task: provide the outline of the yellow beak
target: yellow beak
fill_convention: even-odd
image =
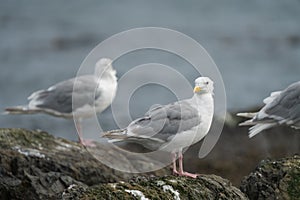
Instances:
[[[194,93],[197,93],[201,91],[201,87],[197,86],[195,86],[194,89]]]

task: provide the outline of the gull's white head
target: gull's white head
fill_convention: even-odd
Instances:
[[[209,93],[213,94],[213,89],[214,89],[213,85],[213,81],[210,78],[206,77],[200,77],[195,80],[195,82],[194,93],[196,94],[200,94]]]
[[[99,77],[100,76],[105,76],[106,73],[114,75],[116,74],[116,72],[113,68],[112,64],[112,60],[108,58],[101,58],[96,64],[95,70],[95,74]]]
[[[102,58],[97,62],[96,66],[98,67],[102,67],[111,66],[112,60],[108,58]]]

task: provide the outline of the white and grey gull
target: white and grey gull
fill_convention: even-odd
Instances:
[[[95,112],[100,113],[106,109],[112,102],[116,94],[117,88],[117,81],[116,72],[112,65],[112,60],[108,58],[101,58],[95,65],[95,70],[94,74],[80,76],[60,82],[44,90],[40,90],[33,93],[28,97],[29,104],[25,105],[6,108],[6,113],[11,114],[28,114],[43,113],[58,117],[69,119],[74,118],[78,132],[79,142],[84,145],[88,145],[92,146],[93,142],[89,140],[84,140],[81,130],[81,119],[92,117]]]
[[[203,139],[207,134],[210,128],[212,122],[214,110],[213,93],[213,81],[206,77],[200,77],[195,80],[194,94],[191,98],[165,105],[157,106],[149,110],[144,116],[133,121],[129,124],[127,128],[117,131],[112,131],[104,133],[103,137],[109,138],[109,141],[113,143],[124,142],[137,143],[152,151],[159,150],[171,153],[173,165],[173,173],[182,176],[186,176],[196,178],[196,174],[185,172],[183,168],[183,157],[182,150],[187,147]],[[176,158],[179,157],[179,168],[177,171]]]
[[[258,112],[250,113],[239,113],[236,115],[248,118],[250,119],[240,124],[240,126],[252,126],[249,130],[249,136],[250,138],[256,135],[262,131],[276,126],[283,125],[287,125],[293,128],[300,129],[300,80],[290,85],[285,89],[281,91],[272,92],[270,96],[264,99],[265,104]]]

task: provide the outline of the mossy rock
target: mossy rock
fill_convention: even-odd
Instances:
[[[137,199],[149,200],[162,199],[188,200],[195,199],[225,199],[247,199],[244,194],[227,180],[215,175],[201,175],[196,179],[184,177],[171,176],[157,177],[137,177],[127,182],[123,182],[104,184],[93,186],[83,190],[81,187],[73,188],[64,192],[63,199],[83,199],[87,200],[92,199],[114,199],[118,200]],[[78,190],[84,191],[78,196]]]
[[[262,199],[283,199],[300,200],[300,156],[296,155],[295,156],[275,161],[269,160],[262,161],[255,171],[253,172],[242,181],[241,190],[248,195],[249,199],[257,200]]]
[[[61,195],[64,190],[75,184],[84,187],[102,183],[114,182],[122,180],[126,181],[133,177],[133,174],[120,172],[106,166],[96,159],[80,144],[60,138],[57,138],[43,131],[33,131],[22,129],[0,129],[0,199],[56,199],[57,195]],[[167,174],[170,169],[163,169],[149,174],[157,175]],[[105,145],[99,145],[99,150],[104,154],[108,154]],[[142,165],[147,166],[150,162],[146,160],[141,160]],[[130,161],[123,160],[125,164],[130,164]]]

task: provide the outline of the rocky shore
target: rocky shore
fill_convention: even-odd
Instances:
[[[123,173],[112,169],[102,164],[91,156],[85,148],[78,144],[61,138],[56,138],[45,132],[20,129],[0,129],[0,199],[269,199],[296,199],[300,197],[300,157],[296,155],[274,160],[264,160],[249,174],[243,178],[239,185],[220,177],[220,174],[214,175],[210,173],[204,173],[195,179],[174,176],[170,175],[170,167],[161,170],[145,174],[135,174]],[[186,164],[190,161],[194,146],[188,153]],[[146,167],[150,162],[143,158],[140,165]],[[201,161],[203,166],[209,167],[209,161]],[[102,151],[106,151],[105,146],[101,146]],[[124,160],[125,164],[130,164],[129,161]],[[223,170],[228,168],[225,163]],[[217,167],[211,164],[212,169]],[[237,177],[241,174],[236,171]],[[195,160],[191,165],[195,166]],[[219,163],[219,159],[214,162]],[[218,168],[221,169],[221,163]]]

